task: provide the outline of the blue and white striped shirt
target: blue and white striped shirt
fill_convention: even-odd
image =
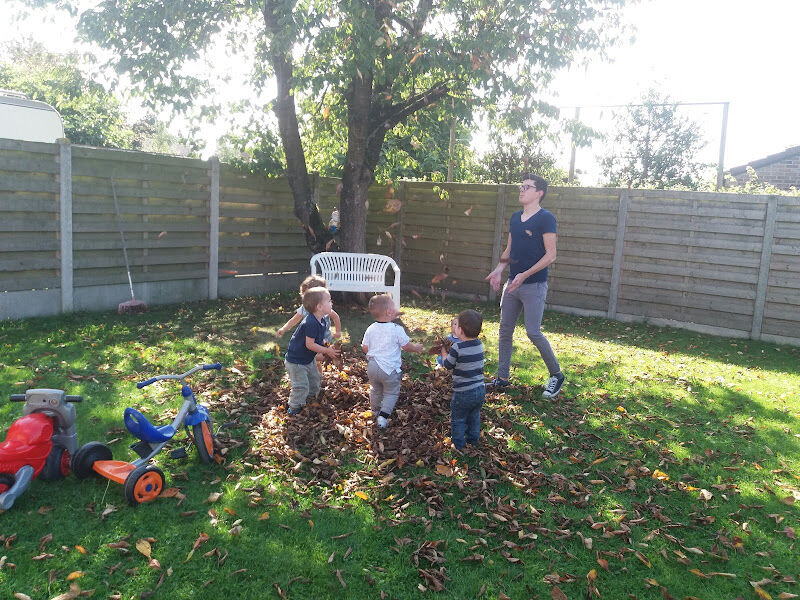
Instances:
[[[476,339],[472,340],[455,342],[448,355],[443,362],[443,366],[453,370],[453,392],[459,392],[469,390],[485,384],[483,372],[484,364],[484,350],[481,340]]]

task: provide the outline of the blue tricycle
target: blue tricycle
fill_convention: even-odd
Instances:
[[[101,442],[90,442],[79,448],[72,458],[71,466],[75,476],[82,479],[92,475],[98,475],[124,485],[125,497],[132,506],[154,500],[164,489],[164,472],[149,462],[175,435],[181,427],[191,428],[193,440],[201,461],[207,464],[215,461],[213,422],[206,407],[198,404],[186,378],[200,370],[221,370],[221,363],[199,365],[182,374],[159,375],[138,383],[137,388],[142,388],[161,380],[179,380],[182,385],[181,391],[183,403],[172,424],[157,427],[150,423],[147,418],[134,408],[127,407],[124,412],[124,423],[129,432],[141,440],[130,447],[141,457],[133,462],[114,461],[111,449]],[[177,453],[173,451],[172,456],[185,456],[185,451],[179,449]]]

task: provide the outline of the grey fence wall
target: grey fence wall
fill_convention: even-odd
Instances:
[[[294,287],[308,268],[308,254],[286,181],[245,174],[218,162],[58,144],[37,144],[0,139],[0,319],[112,308],[130,297],[110,185],[114,177],[137,297],[153,304],[264,293]],[[715,333],[798,344],[800,340],[800,199],[792,197],[617,189],[551,188],[543,204],[557,216],[559,227],[558,260],[551,268],[549,307],[566,312],[687,327]],[[369,193],[367,250],[394,256],[401,266],[403,287],[412,291],[494,300],[496,296],[484,280],[505,246],[510,215],[519,208],[517,187],[508,185],[442,184],[402,181],[389,186],[373,186]],[[337,201],[337,179],[314,178],[314,195],[326,217]]]
[[[108,310],[130,297],[111,184],[114,178],[136,297],[151,304],[265,293],[297,285],[298,271],[306,268],[309,254],[300,228],[292,216],[293,204],[285,183],[243,174],[218,162],[125,151],[56,144],[41,144],[0,139],[0,319],[19,318],[80,310]]]

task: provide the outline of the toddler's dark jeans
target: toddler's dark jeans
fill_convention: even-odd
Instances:
[[[477,446],[480,434],[480,410],[485,398],[485,385],[480,386],[464,391],[454,391],[451,401],[451,440],[457,449],[462,449],[466,442]]]

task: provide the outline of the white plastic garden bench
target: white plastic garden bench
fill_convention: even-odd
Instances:
[[[332,291],[338,291],[390,293],[398,310],[400,306],[400,270],[396,263],[391,257],[375,254],[336,252],[322,252],[311,257],[310,261],[311,275],[322,275],[326,280],[328,289]],[[386,274],[390,267],[394,273],[393,285],[386,285]]]

